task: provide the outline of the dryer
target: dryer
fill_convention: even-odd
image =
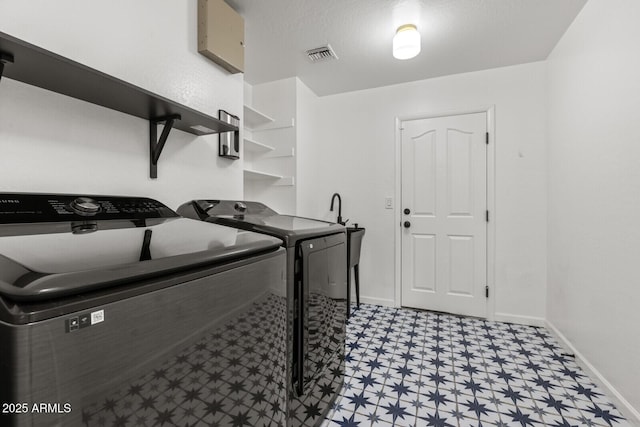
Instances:
[[[186,217],[260,233],[279,238],[287,253],[287,279],[288,349],[287,378],[289,414],[288,426],[316,426],[321,424],[340,391],[344,380],[344,364],[347,302],[346,230],[342,225],[314,219],[280,214],[260,202],[224,200],[193,200],[180,206],[176,212]]]

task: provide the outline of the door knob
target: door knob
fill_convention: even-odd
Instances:
[[[410,228],[411,224],[410,221],[405,221],[403,224],[404,227],[406,228]]]
[[[411,211],[409,210],[411,209],[405,208],[404,210],[404,214],[409,215]]]

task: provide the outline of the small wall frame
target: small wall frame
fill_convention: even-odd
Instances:
[[[219,133],[219,156],[222,157],[236,160],[240,158],[240,145],[239,130],[234,131]],[[239,126],[240,121],[239,117],[231,114],[223,110],[219,110],[219,120],[230,124],[237,127]]]

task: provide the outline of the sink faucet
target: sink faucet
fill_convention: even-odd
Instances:
[[[337,223],[342,224],[340,225],[345,225],[347,221],[342,222],[341,209],[341,197],[338,193],[334,193],[332,197],[331,202],[330,211],[334,212],[333,211],[334,207],[334,202],[337,196],[338,202],[338,210]]]

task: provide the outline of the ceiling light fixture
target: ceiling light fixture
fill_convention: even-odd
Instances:
[[[419,54],[421,49],[421,38],[416,26],[412,24],[407,24],[405,25],[399,26],[393,39],[393,54],[394,58],[402,60],[413,58]]]

